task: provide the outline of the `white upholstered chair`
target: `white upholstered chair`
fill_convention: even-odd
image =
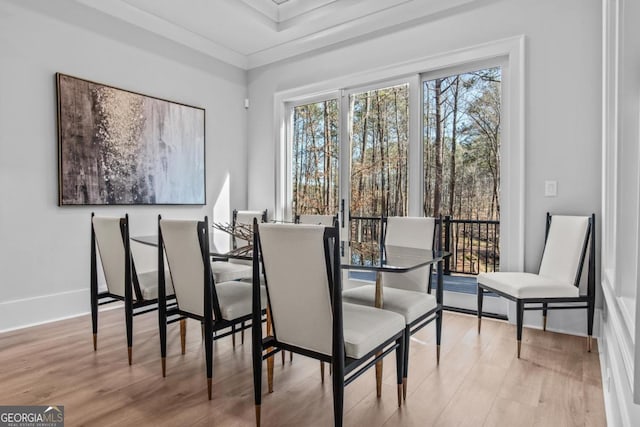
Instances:
[[[337,219],[337,215],[315,214],[302,214],[294,216],[294,223],[298,224],[302,224],[321,225],[329,227],[333,227],[334,223]],[[321,378],[324,382],[324,362],[320,361],[321,371]],[[284,357],[285,352],[282,350],[282,362],[284,365],[285,355]],[[290,353],[290,361],[293,357],[293,353]],[[331,364],[330,369],[331,371]]]
[[[252,269],[250,261],[230,259],[230,262],[222,261],[213,261],[211,266],[214,279],[217,282],[221,282],[245,279],[251,279],[252,275]],[[267,215],[267,211],[245,211],[233,210],[233,216],[232,229],[242,225],[250,228],[252,225],[253,218],[261,218],[262,222],[266,222]],[[234,236],[232,239],[233,250],[239,247],[250,245],[250,242]]]
[[[216,283],[239,280],[251,280],[252,276],[252,268],[250,260],[234,259],[233,258],[223,261],[214,260],[211,264],[211,268],[215,284]],[[235,232],[236,227],[244,226],[250,229],[254,218],[259,218],[263,222],[267,222],[267,209],[263,211],[243,210],[234,210],[232,218],[232,228]],[[251,242],[232,236],[232,245],[233,249],[249,245]],[[232,345],[235,346],[235,324],[232,327]],[[241,343],[244,343],[244,324],[241,324]]]
[[[396,313],[365,306],[342,303],[338,229],[316,225],[256,224],[254,235],[254,276],[253,280],[254,300],[253,354],[256,421],[260,425],[262,360],[271,358],[275,352],[285,349],[319,360],[333,363],[333,387],[334,421],[336,426],[342,426],[344,387],[361,374],[375,362],[396,349],[398,396],[398,403],[401,404],[404,319]],[[274,334],[263,339],[261,326],[255,322],[259,315],[258,311],[260,282],[258,275],[260,257],[262,261]],[[263,355],[264,348],[268,354]]]
[[[590,352],[595,302],[595,215],[587,216],[567,216],[547,214],[545,246],[538,274],[519,272],[504,272],[482,273],[478,275],[478,333],[480,333],[484,292],[493,292],[516,303],[517,357],[520,358],[524,310],[541,310],[543,314],[543,329],[546,329],[547,310],[587,308],[587,347]],[[581,295],[579,287],[585,259],[588,254],[589,259],[587,277],[587,295]],[[559,303],[586,303],[583,305],[552,305]]]
[[[123,217],[105,217],[95,216],[92,212],[91,221],[90,287],[90,296],[94,350],[97,350],[98,314],[98,306],[118,301],[124,301],[128,356],[128,363],[132,364],[133,317],[157,309],[158,285],[158,277],[157,270],[137,272],[131,251],[129,236],[129,225],[128,214]],[[98,258],[100,259],[107,289],[101,293],[98,288]],[[166,294],[172,297],[174,293],[170,279],[166,283]],[[181,337],[184,347],[184,329],[181,329]]]
[[[432,264],[404,273],[383,272],[381,277],[383,289],[383,303],[382,308],[402,315],[405,321],[405,356],[403,378],[403,396],[406,398],[410,336],[432,321],[436,319],[437,358],[439,363],[442,320],[442,300],[431,293]],[[383,218],[382,239],[384,243],[386,259],[392,263],[394,256],[393,246],[398,246],[429,250],[435,249],[440,231],[440,222],[434,218],[426,217],[390,217]],[[375,285],[371,284],[343,291],[344,302],[369,306],[374,306],[375,300]]]
[[[215,332],[252,319],[252,284],[245,282],[233,281],[214,284],[211,271],[208,229],[208,222],[206,216],[204,221],[163,219],[159,216],[158,230],[159,234],[158,257],[159,271],[164,271],[164,252],[175,289],[176,307],[166,308],[162,284],[167,278],[165,274],[160,273],[159,318],[162,366],[162,374],[166,376],[166,328],[168,316],[180,316],[192,318],[204,323],[205,354],[208,385],[208,396],[211,400],[212,386],[212,348],[213,340],[227,336],[230,332],[213,336]],[[261,298],[258,306],[264,308],[266,298]],[[258,325],[260,324],[262,310],[259,309]],[[264,290],[260,287],[258,291],[263,296]]]

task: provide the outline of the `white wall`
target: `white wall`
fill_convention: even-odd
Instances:
[[[0,5],[0,331],[86,312],[89,308],[89,281],[90,213],[115,216],[130,213],[131,234],[155,234],[157,213],[172,217],[202,217],[216,211],[216,220],[229,220],[230,209],[246,207],[246,111],[242,102],[246,96],[246,71],[191,53],[182,48],[67,1],[1,1]],[[182,207],[57,207],[57,147],[55,73],[60,72],[167,99],[206,108],[206,206]],[[84,22],[84,28],[67,23],[67,19]]]
[[[460,13],[443,16],[426,23],[379,37],[362,40],[354,44],[337,46],[320,53],[248,71],[248,84],[251,106],[249,113],[249,172],[248,199],[250,207],[274,206],[274,93],[333,79],[383,68],[450,51],[523,34],[526,38],[525,153],[525,265],[526,271],[537,271],[544,240],[544,216],[547,211],[562,213],[600,214],[600,197],[601,29],[601,6],[599,0],[505,0],[477,2],[474,8]],[[586,335],[586,314],[581,311],[550,312],[548,328]],[[558,180],[558,198],[544,198],[544,180]],[[533,312],[524,316],[527,323],[540,324],[540,314]]]

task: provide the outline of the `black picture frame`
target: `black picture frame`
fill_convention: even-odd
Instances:
[[[106,85],[56,72],[58,145],[58,205],[206,205],[206,118],[205,109]]]

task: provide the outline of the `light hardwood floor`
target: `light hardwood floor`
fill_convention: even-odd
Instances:
[[[179,323],[168,326],[167,378],[162,379],[156,312],[134,317],[133,367],[128,366],[123,310],[119,308],[99,313],[98,352],[93,351],[89,315],[0,335],[0,404],[64,404],[66,426],[88,425],[253,426],[254,416],[250,334],[246,336],[245,344],[232,347],[230,336],[214,343],[214,400],[207,400],[204,355],[199,324],[189,319],[186,355],[180,355]],[[606,425],[597,345],[592,353],[587,353],[584,338],[526,329],[523,335],[522,359],[516,359],[515,327],[504,322],[483,319],[482,335],[476,333],[476,317],[446,313],[443,324],[442,354],[440,366],[435,363],[435,327],[429,326],[416,334],[411,344],[408,397],[401,409],[397,408],[394,355],[386,359],[382,399],[375,397],[375,370],[371,370],[345,389],[345,425],[373,427],[380,426],[601,426]],[[332,397],[330,377],[321,384],[319,362],[298,355],[281,367],[280,356],[276,358],[274,394],[266,394],[266,378],[263,382],[262,426],[328,426],[332,424]]]

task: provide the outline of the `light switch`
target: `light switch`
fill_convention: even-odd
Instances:
[[[557,195],[557,181],[545,181],[545,189],[544,193],[545,197],[556,197]]]

